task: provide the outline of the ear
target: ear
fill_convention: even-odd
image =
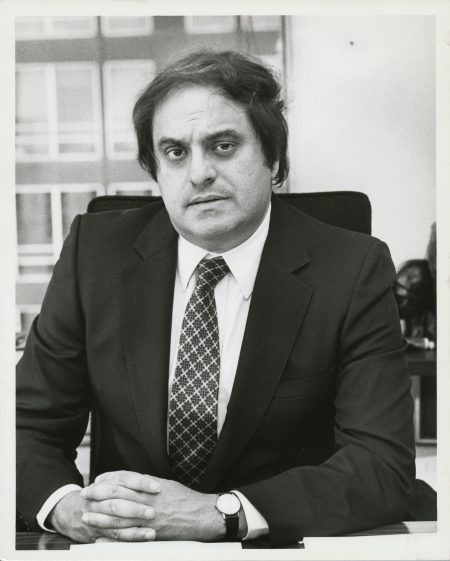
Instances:
[[[277,160],[273,163],[272,167],[271,176],[272,180],[274,180],[278,172],[279,168],[279,161]]]

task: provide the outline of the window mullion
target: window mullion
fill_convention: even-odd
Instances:
[[[63,236],[62,213],[62,199],[60,186],[52,186],[51,193],[51,213],[52,229],[53,251],[53,262],[56,263],[63,244]]]
[[[48,111],[49,142],[49,153],[51,159],[57,159],[59,151],[58,146],[58,126],[57,103],[56,78],[56,68],[54,64],[47,64],[46,69],[47,95]]]

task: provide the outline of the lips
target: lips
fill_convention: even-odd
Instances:
[[[203,195],[194,197],[190,202],[189,204],[191,205],[195,205],[209,203],[218,201],[226,199],[226,197],[219,195],[211,194],[207,194],[209,195]]]

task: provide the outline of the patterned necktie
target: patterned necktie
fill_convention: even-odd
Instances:
[[[214,292],[215,285],[230,271],[222,257],[211,259],[203,259],[198,266],[197,284],[188,302],[182,324],[178,350],[177,362],[169,405],[168,424],[169,456],[172,468],[182,484],[195,487],[204,472],[217,440],[217,407],[220,365],[219,333]]]

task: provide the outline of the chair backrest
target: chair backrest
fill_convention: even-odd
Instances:
[[[276,195],[290,204],[302,210],[311,216],[326,223],[362,233],[371,234],[371,207],[369,199],[364,193],[352,191],[331,191],[329,192],[299,193],[292,193]],[[156,196],[107,195],[94,198],[89,202],[87,211],[92,213],[111,210],[137,208],[159,200],[161,198]]]

